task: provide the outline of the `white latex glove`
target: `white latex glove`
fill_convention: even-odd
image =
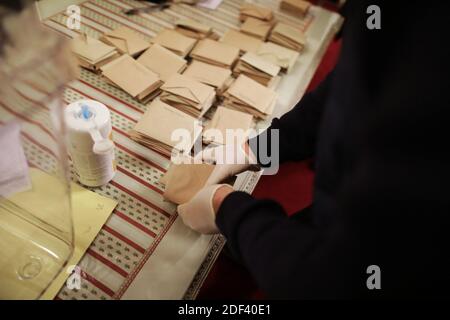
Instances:
[[[198,232],[208,234],[218,233],[219,231],[215,222],[216,215],[213,204],[213,199],[216,192],[219,188],[226,186],[232,190],[231,186],[223,184],[208,185],[202,189],[188,202],[178,206],[177,210],[185,225]]]
[[[224,145],[213,148],[208,147],[195,157],[197,159],[201,158],[203,162],[215,164],[215,168],[208,179],[205,185],[211,185],[224,182],[227,179],[247,170],[258,171],[259,169],[256,158],[249,148],[248,151],[248,155],[245,151],[242,145],[236,145],[230,144],[228,145]]]

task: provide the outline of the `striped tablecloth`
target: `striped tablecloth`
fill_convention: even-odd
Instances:
[[[158,181],[169,165],[168,159],[130,140],[128,133],[146,110],[146,106],[138,102],[122,91],[109,85],[96,74],[83,69],[78,80],[69,84],[65,90],[64,101],[68,103],[85,98],[97,100],[106,105],[111,111],[114,141],[116,146],[117,175],[108,185],[91,189],[104,196],[116,199],[119,204],[92,244],[79,264],[83,280],[81,290],[69,290],[64,286],[58,294],[57,299],[109,299],[132,298],[194,298],[215,259],[223,246],[225,240],[220,236],[195,236],[180,223],[176,213],[176,206],[162,199],[164,188]],[[81,3],[81,30],[70,30],[67,26],[68,13],[61,12],[46,19],[43,24],[67,36],[74,37],[82,31],[97,38],[103,33],[124,25],[134,30],[149,40],[164,28],[172,28],[176,20],[182,17],[191,17],[210,25],[221,35],[229,28],[237,29],[240,24],[238,18],[241,0],[226,0],[214,11],[182,4],[172,5],[170,9],[151,13],[128,16],[123,13],[124,9],[143,6],[141,2],[130,0],[91,0]],[[31,148],[35,156],[36,166],[40,167],[52,159],[51,150],[39,142],[39,135],[24,135],[25,148]],[[313,13],[300,20],[277,11],[276,19],[297,26],[306,32],[316,19]],[[238,183],[238,187],[251,192],[259,176],[247,175]],[[180,243],[186,240],[186,257],[177,257],[176,241]],[[31,90],[37,100],[43,93],[35,88]],[[278,2],[266,1],[275,10]],[[197,251],[191,254],[190,240]],[[320,57],[321,46],[317,46],[316,51]],[[8,106],[2,105],[8,113]],[[164,262],[171,261],[171,266]]]

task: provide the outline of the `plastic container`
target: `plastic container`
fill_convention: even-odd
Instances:
[[[73,252],[74,245],[70,195],[70,181],[68,177],[68,160],[65,142],[66,129],[64,124],[63,85],[74,77],[74,68],[69,59],[70,55],[66,40],[42,26],[35,13],[34,5],[18,14],[12,13],[0,19],[0,34],[5,36],[0,43],[0,239],[0,299],[38,299],[59,273],[65,271],[66,264]]]

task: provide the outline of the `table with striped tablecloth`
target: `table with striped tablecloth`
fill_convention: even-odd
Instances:
[[[104,187],[91,189],[99,194],[116,199],[119,203],[79,264],[84,279],[80,290],[73,290],[63,287],[56,298],[61,299],[130,299],[165,298],[169,299],[194,298],[214,261],[224,244],[224,238],[219,235],[210,236],[200,235],[186,228],[177,216],[175,205],[162,199],[164,188],[158,181],[169,165],[169,159],[130,140],[128,133],[146,110],[146,106],[138,102],[121,90],[109,85],[98,75],[83,69],[80,74],[79,79],[67,85],[63,100],[68,103],[84,98],[97,100],[106,105],[111,111],[114,141],[116,146],[117,174],[113,180]],[[142,6],[142,2],[130,0],[89,0],[79,4],[81,15],[81,28],[75,31],[67,27],[68,13],[63,11],[43,20],[43,24],[66,36],[73,37],[83,32],[97,38],[103,33],[124,25],[141,34],[148,41],[164,28],[173,28],[175,21],[182,17],[190,17],[213,27],[220,36],[228,29],[238,29],[240,24],[238,17],[241,0],[226,0],[214,11],[182,4],[176,4],[163,11],[127,16],[122,10]],[[308,37],[308,47],[299,59],[292,73],[283,77],[277,89],[280,96],[274,115],[278,116],[287,111],[303,94],[330,40],[340,26],[341,20],[338,15],[314,6],[306,17],[299,19],[277,11],[278,1],[261,0],[260,2],[275,9],[277,20],[294,25],[305,31]],[[26,148],[32,148],[41,164],[49,159],[45,146],[40,145],[38,138],[30,136],[26,139]],[[245,174],[238,177],[234,188],[251,192],[260,177],[255,174]],[[31,90],[38,97],[41,93],[37,87]]]

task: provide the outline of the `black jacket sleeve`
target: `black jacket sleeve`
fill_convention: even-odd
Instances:
[[[280,163],[288,161],[297,161],[306,159],[314,155],[318,132],[325,104],[332,81],[333,74],[331,73],[314,91],[307,94],[294,106],[295,107],[280,118],[274,118],[266,133],[269,133],[273,130],[278,130],[279,136],[279,157]],[[271,145],[271,139],[261,139],[262,135],[251,139],[255,142],[250,141],[250,145],[254,154],[257,155],[261,144],[266,144],[270,155]],[[258,162],[263,166],[266,164],[258,156]]]
[[[320,227],[314,224],[312,219],[302,219],[302,211],[289,218],[279,204],[271,200],[258,200],[243,192],[233,192],[224,201],[219,210],[216,221],[221,231],[228,240],[227,244],[232,252],[249,270],[262,290],[271,298],[298,299],[311,298],[340,298],[351,297],[354,293],[350,284],[350,278],[359,276],[359,280],[364,278],[359,269],[354,273],[355,268],[350,265],[354,260],[350,259],[355,250],[351,247],[358,243],[351,238],[354,233],[348,231],[344,222],[324,227]],[[327,267],[332,266],[331,272]],[[347,254],[348,259],[343,255]]]

